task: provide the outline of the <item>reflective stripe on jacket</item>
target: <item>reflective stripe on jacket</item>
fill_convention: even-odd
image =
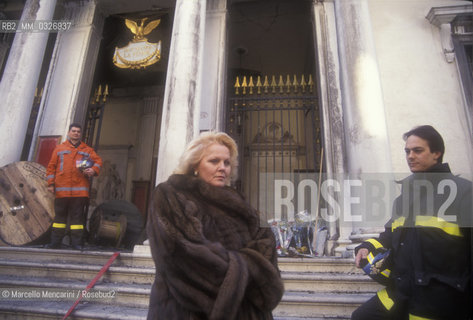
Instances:
[[[385,230],[377,239],[369,239],[356,248],[355,252],[362,248],[367,249],[374,254],[383,249],[391,249],[390,271],[387,295],[383,292],[377,295],[386,307],[391,305],[388,298],[393,300],[394,304],[407,304],[409,313],[418,317],[441,319],[466,319],[465,315],[472,306],[471,286],[472,210],[472,182],[452,175],[447,164],[438,164],[427,173],[415,173],[402,181],[402,193],[394,202],[392,219],[385,225]]]
[[[94,163],[92,167],[96,175],[98,175],[102,164],[102,160],[91,147],[82,142],[76,147],[68,140],[56,147],[52,154],[50,161],[47,168],[47,179],[48,185],[54,185],[56,198],[73,197],[89,197],[89,178],[76,167],[76,162],[87,158],[91,159]]]

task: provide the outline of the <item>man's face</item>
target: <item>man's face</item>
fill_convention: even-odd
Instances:
[[[68,133],[68,139],[75,143],[79,141],[81,137],[81,129],[77,127],[72,127]]]
[[[435,152],[431,152],[427,141],[415,135],[412,135],[407,138],[405,146],[406,159],[411,172],[422,172],[426,171],[437,163],[441,153],[437,151]]]

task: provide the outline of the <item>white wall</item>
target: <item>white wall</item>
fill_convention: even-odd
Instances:
[[[465,108],[459,82],[459,76],[455,63],[448,63],[442,51],[439,30],[425,18],[431,7],[448,6],[471,3],[465,1],[412,0],[369,0],[369,6],[372,22],[387,119],[394,172],[408,172],[403,152],[404,143],[401,135],[416,125],[429,124],[435,127],[442,135],[446,144],[445,162],[449,162],[453,173],[471,176],[473,158],[471,144],[465,115]]]

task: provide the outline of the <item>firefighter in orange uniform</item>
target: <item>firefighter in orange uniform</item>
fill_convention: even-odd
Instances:
[[[80,250],[82,247],[82,239],[84,226],[83,221],[84,208],[87,203],[89,196],[89,192],[90,178],[99,174],[102,164],[102,160],[91,147],[81,141],[82,128],[80,124],[73,123],[69,126],[68,139],[56,147],[53,152],[47,168],[47,173],[48,191],[55,193],[55,217],[53,223],[50,243],[48,248],[60,248],[66,229],[68,221],[71,233],[71,245],[73,249]]]

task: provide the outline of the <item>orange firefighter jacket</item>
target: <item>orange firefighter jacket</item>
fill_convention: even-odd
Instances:
[[[77,166],[83,164],[87,161],[98,176],[102,163],[102,159],[97,155],[93,149],[86,144],[82,142],[76,147],[68,140],[55,147],[47,168],[47,178],[48,186],[54,186],[56,198],[75,197],[89,197],[89,178]]]

